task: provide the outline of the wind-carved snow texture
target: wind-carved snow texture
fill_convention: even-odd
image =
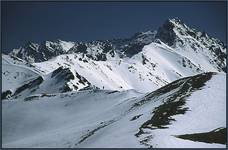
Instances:
[[[145,147],[162,148],[217,148],[226,146],[226,84],[226,45],[219,40],[211,37],[205,33],[189,27],[177,18],[168,20],[156,31],[139,32],[129,38],[86,42],[68,42],[60,40],[52,41],[44,41],[39,44],[28,42],[23,46],[14,50],[7,55],[2,54],[2,123],[2,131],[3,147],[34,148],[58,147],[65,148],[79,148],[124,147],[141,148]]]

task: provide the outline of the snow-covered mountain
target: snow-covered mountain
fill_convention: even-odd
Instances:
[[[226,71],[226,48],[224,44],[217,39],[210,37],[205,33],[200,32],[194,29],[187,27],[184,23],[177,19],[169,19],[156,31],[150,31],[138,33],[128,39],[118,39],[102,41],[82,42],[67,42],[59,40],[53,42],[49,41],[46,41],[40,44],[36,44],[29,42],[19,49],[15,49],[6,57],[13,57],[26,61],[27,66],[39,72],[44,76],[49,76],[49,74],[60,67],[69,68],[75,79],[77,74],[89,82],[88,86],[94,86],[102,89],[115,90],[123,90],[134,89],[140,92],[150,92],[171,82],[177,79],[204,72],[212,71],[215,72],[222,72]],[[85,87],[82,83],[71,82],[68,90],[79,90]],[[44,79],[49,79],[48,77],[44,77]]]
[[[134,90],[129,90],[120,92],[116,91],[98,90],[89,90],[77,92],[60,93],[43,95],[41,94],[32,95],[24,99],[22,98],[12,101],[2,101],[3,117],[2,136],[3,134],[3,147],[15,147],[19,148],[34,147],[59,147],[63,148],[76,147],[91,147],[95,148],[108,147],[132,147],[175,148],[180,147],[191,148],[195,147],[212,148],[225,148],[226,137],[226,87],[224,83],[226,76],[224,73],[204,73],[175,81],[151,93],[143,94],[139,93]]]
[[[152,31],[140,32],[126,39],[99,40],[88,42],[67,42],[62,40],[50,41],[45,41],[40,44],[30,42],[6,55],[2,53],[2,92],[1,96],[3,109],[3,147],[10,147],[225,147],[224,143],[226,128],[225,122],[226,96],[226,45],[205,33],[189,27],[177,18],[167,20],[158,30]],[[210,135],[213,139],[206,139]]]
[[[177,19],[170,19],[165,22],[162,27],[159,28],[157,33],[156,38],[158,38],[165,43],[175,49],[177,53],[181,53],[184,57],[185,56],[194,62],[199,64],[202,68],[211,66],[211,65],[218,70],[221,71],[221,70],[226,71],[226,46],[219,40],[211,37],[204,32],[200,32],[194,29],[192,29],[187,26],[181,21]]]
[[[169,19],[156,31],[150,31],[137,33],[128,39],[117,39],[101,41],[84,42],[66,42],[61,40],[53,41],[45,41],[41,44],[37,44],[30,42],[27,43],[23,46],[18,49],[15,49],[9,54],[31,62],[41,62],[62,54],[75,54],[82,53],[84,58],[85,56],[94,60],[100,61],[104,61],[111,57],[115,57],[117,54],[120,58],[125,57],[131,57],[141,52],[144,46],[149,44],[153,42],[160,43],[160,40],[168,46],[172,47],[176,52],[189,57],[192,61],[195,60],[195,63],[200,63],[197,61],[201,60],[203,64],[202,68],[208,66],[208,62],[215,68],[220,71],[225,69],[226,64],[225,60],[226,56],[226,46],[219,40],[209,36],[205,32],[201,32],[191,28],[186,25],[178,19]],[[200,59],[195,59],[197,55]]]

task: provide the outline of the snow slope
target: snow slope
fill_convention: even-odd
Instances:
[[[134,89],[140,92],[144,92],[144,93],[152,91],[164,85],[182,77],[188,76],[203,72],[197,65],[192,63],[189,59],[177,53],[171,48],[166,45],[160,41],[160,43],[152,43],[144,47],[142,51],[130,58],[125,58],[121,59],[117,56],[108,60],[104,61],[96,61],[92,60],[87,57],[81,59],[80,55],[73,54],[69,54],[58,56],[51,60],[33,64],[37,70],[41,70],[43,72],[49,73],[54,70],[60,66],[66,67],[76,71],[85,78],[92,84],[102,89],[102,88],[110,90],[123,90]],[[210,70],[210,68],[203,68],[206,70]],[[145,88],[140,88],[143,86]]]
[[[14,61],[6,55],[2,55],[2,91],[11,90],[9,91],[14,92],[16,88],[36,78],[39,74],[30,68],[25,66],[25,62],[21,61],[14,60]]]
[[[145,94],[138,93],[134,90],[122,91],[123,92],[102,90],[88,90],[77,92],[72,92],[42,95],[37,94],[23,99],[8,100],[2,101],[3,123],[2,125],[3,147],[19,147],[23,148],[30,147],[81,147],[144,147],[190,147],[217,148],[226,146],[223,144],[191,141],[175,137],[176,135],[189,134],[209,131],[226,126],[226,114],[224,113],[226,108],[226,97],[225,93],[226,89],[225,81],[226,77],[225,74],[206,73],[195,76],[184,78],[173,82],[151,93]],[[161,117],[162,120],[154,120],[154,117]],[[170,110],[177,110],[171,113]],[[173,109],[166,109],[167,107]]]
[[[185,140],[175,137],[179,135],[201,133],[208,132],[220,128],[226,128],[226,86],[225,82],[226,76],[225,74],[211,75],[213,74],[205,73],[203,78],[198,75],[198,79],[188,78],[177,81],[173,82],[173,86],[175,82],[180,85],[170,91],[167,92],[161,96],[150,99],[158,101],[162,100],[166,103],[160,106],[155,108],[151,120],[148,122],[144,122],[144,125],[141,126],[141,131],[138,136],[141,142],[145,145],[150,145],[155,148],[204,148],[221,147],[225,148],[225,145],[220,144],[216,143],[209,144],[206,142],[193,141],[189,140]],[[161,122],[157,121],[158,117],[160,117]],[[163,120],[167,118],[168,122],[166,122]],[[166,86],[162,88],[166,90]],[[153,110],[153,108],[149,108]],[[145,104],[149,105],[148,103]]]

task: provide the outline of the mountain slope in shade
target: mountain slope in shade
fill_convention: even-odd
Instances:
[[[225,147],[226,145],[220,143],[220,141],[215,141],[215,143],[207,142],[207,139],[203,139],[204,142],[183,139],[177,136],[189,134],[206,133],[216,129],[219,132],[221,128],[226,128],[226,114],[224,113],[226,108],[226,97],[225,93],[226,89],[225,82],[226,76],[222,73],[205,73],[175,81],[151,93],[143,94],[137,92],[133,90],[118,92],[119,91],[96,90],[91,90],[50,95],[38,95],[23,99],[18,99],[14,101],[6,100],[2,102],[3,114],[3,147],[99,147],[170,147],[195,147],[214,148]],[[162,118],[157,120],[157,117]]]
[[[17,58],[8,57],[7,55],[2,55],[2,92],[9,90],[9,91],[14,92],[16,88],[34,79],[40,75],[29,67],[25,66],[26,62]]]

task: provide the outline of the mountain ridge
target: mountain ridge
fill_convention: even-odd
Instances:
[[[27,42],[24,47],[14,50],[8,55],[1,55],[4,59],[23,66],[27,66],[29,69],[39,73],[44,79],[52,72],[61,67],[68,69],[74,77],[74,80],[78,78],[75,72],[77,72],[83,78],[88,81],[90,87],[86,87],[81,83],[70,81],[71,86],[70,90],[80,90],[80,88],[73,88],[76,87],[90,88],[93,86],[101,89],[118,90],[136,89],[140,92],[147,92],[152,91],[167,84],[177,79],[205,72],[226,72],[226,46],[217,39],[211,37],[206,34],[190,28],[180,20],[175,18],[173,19],[169,19],[156,31],[139,32],[135,34],[130,38],[126,39],[100,40],[88,42],[66,42],[61,40],[51,41],[44,41],[41,45],[30,42]],[[5,89],[11,91],[11,89]],[[146,88],[141,88],[143,86]]]
[[[172,32],[171,28],[172,29],[181,25],[184,28],[189,30],[188,33],[195,36],[197,35],[195,34],[204,35],[208,38],[210,37],[205,33],[200,32],[194,29],[191,29],[185,25],[182,21],[176,18],[173,19],[167,19],[162,26],[158,28],[158,30],[153,31],[149,30],[145,32],[140,32],[136,33],[132,36],[129,38],[121,39],[101,40],[97,40],[86,42],[68,42],[68,44],[71,43],[71,48],[68,48],[68,50],[63,50],[65,46],[61,46],[61,41],[64,42],[66,41],[58,40],[60,39],[53,41],[44,41],[40,44],[29,42],[20,48],[19,49],[15,49],[11,52],[8,54],[17,56],[20,58],[22,54],[23,50],[23,47],[25,47],[30,44],[35,45],[36,45],[36,47],[32,50],[39,51],[44,51],[45,54],[47,48],[55,49],[56,53],[52,53],[52,57],[55,56],[62,54],[66,54],[69,50],[69,54],[70,53],[74,52],[77,46],[88,45],[89,48],[92,45],[103,45],[108,44],[106,45],[110,48],[114,47],[114,50],[120,51],[120,52],[124,50],[124,48],[127,49],[129,48],[123,46],[126,44],[133,43],[133,46],[130,47],[134,50],[135,43],[137,45],[140,50],[143,46],[155,41],[157,38],[164,42],[165,43],[167,42],[166,39],[162,38],[162,36],[166,36],[166,33],[165,33],[160,30],[164,29],[163,30],[167,28],[167,27],[171,27],[168,33],[171,34]],[[223,49],[226,48],[224,44],[220,41],[218,39],[214,41],[221,45]],[[51,58],[48,55],[47,58],[43,58],[42,60],[47,60]],[[37,62],[41,61],[38,59],[34,60],[30,62]],[[41,48],[37,47],[38,44]],[[170,38],[173,40],[176,38]],[[168,41],[168,45],[170,46],[170,44]],[[27,58],[23,58],[28,60],[30,60]],[[166,37],[169,38],[170,35]],[[83,47],[82,50],[80,51],[83,51]],[[49,43],[49,45],[46,44]]]

